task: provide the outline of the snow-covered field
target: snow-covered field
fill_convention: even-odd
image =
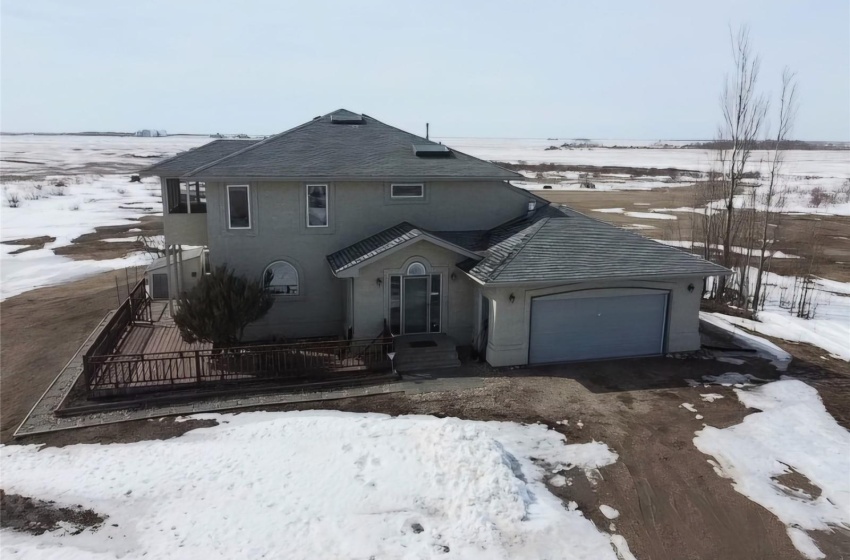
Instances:
[[[754,332],[794,342],[804,342],[821,348],[834,357],[850,362],[850,284],[815,277],[811,286],[811,318],[798,317],[793,311],[797,307],[792,305],[795,295],[799,296],[802,286],[792,277],[766,272],[764,278],[765,300],[764,309],[758,313],[756,321],[717,313],[702,313],[702,318],[733,333],[738,326]],[[755,279],[755,271],[751,269],[749,279],[753,290]]]
[[[547,150],[546,147],[563,145],[566,139],[447,138],[443,138],[444,143],[455,149],[484,159],[517,164],[524,162],[530,164],[552,163],[568,165],[612,166],[635,168],[673,169],[697,172],[704,175],[695,178],[654,176],[647,177],[618,174],[606,174],[592,179],[596,191],[619,190],[643,190],[660,187],[682,187],[706,178],[705,174],[716,167],[716,156],[711,150],[668,147],[661,146],[680,146],[693,143],[686,141],[667,141],[657,142],[626,140],[605,140],[595,141],[601,146]],[[786,212],[838,215],[850,215],[850,150],[790,150],[785,152],[785,162],[782,169],[782,185],[789,190],[784,208]],[[555,171],[542,173],[546,183],[556,190],[581,190],[580,173],[572,171]],[[747,171],[758,171],[766,178],[769,173],[769,153],[765,151],[754,151]],[[819,187],[832,198],[816,206],[812,206],[811,191]],[[517,181],[516,186],[529,189],[541,189],[541,182]],[[736,203],[742,207],[750,202],[743,195]],[[530,178],[536,177],[538,173],[523,173]]]
[[[0,244],[0,300],[38,287],[59,284],[98,272],[145,264],[151,259],[146,253],[133,253],[124,258],[101,260],[76,260],[54,254],[53,249],[71,244],[73,239],[99,226],[127,224],[146,214],[161,213],[161,198],[158,178],[144,178],[141,183],[129,181],[130,175],[158,160],[209,141],[209,138],[187,137],[148,138],[67,136],[1,136],[0,151],[2,158],[2,199],[0,203],[0,241],[45,236],[57,238],[42,248],[15,255],[10,254],[23,246]],[[9,206],[12,199],[17,199],[16,207]]]
[[[0,139],[0,156],[3,177],[12,176],[43,178],[47,175],[73,175],[97,173],[125,173],[138,170],[166,157],[211,142],[211,138],[195,136],[176,136],[156,138],[101,136],[30,135],[2,135]]]
[[[218,426],[193,430],[177,438],[127,444],[79,445],[39,450],[38,446],[7,446],[0,449],[5,491],[71,506],[80,504],[108,517],[101,527],[74,534],[74,526],[35,536],[6,530],[2,534],[2,558],[158,558],[201,558],[210,559],[257,558],[530,559],[614,560],[631,557],[623,537],[599,531],[572,502],[566,507],[544,484],[553,471],[601,468],[616,461],[617,455],[601,442],[568,445],[563,435],[542,425],[465,421],[430,417],[309,411],[302,412],[201,415],[219,421]]]
[[[653,147],[659,143],[629,140],[615,141],[601,141],[606,145],[617,145],[623,148],[580,148],[553,150],[545,150],[549,146],[563,144],[564,139],[461,138],[455,137],[437,139],[454,149],[483,159],[513,163],[556,163],[573,165],[613,166],[643,168],[672,168],[683,170],[709,172],[716,161],[710,150],[700,149],[666,148]],[[791,175],[850,178],[850,150],[795,150],[786,152],[785,172]],[[767,152],[757,151],[752,156],[753,168],[767,172]],[[670,145],[683,145],[691,142],[665,142]]]
[[[826,410],[816,390],[800,381],[787,379],[755,388],[734,390],[740,401],[746,406],[761,411],[749,415],[739,424],[723,429],[707,426],[696,434],[693,442],[700,451],[713,457],[712,463],[718,475],[731,479],[737,491],[770,511],[786,525],[789,536],[796,547],[806,558],[815,559],[825,557],[806,531],[831,531],[834,526],[850,530],[850,432],[841,427]],[[818,497],[777,479],[793,472],[800,473],[821,491]]]

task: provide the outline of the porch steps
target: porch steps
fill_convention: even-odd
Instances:
[[[395,369],[400,373],[416,372],[457,367],[461,365],[456,348],[456,343],[449,337],[443,334],[430,334],[428,335],[409,335],[397,337],[395,341]]]

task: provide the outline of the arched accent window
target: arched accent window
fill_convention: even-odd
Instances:
[[[420,262],[413,262],[408,266],[406,274],[410,276],[418,276],[425,275],[427,272],[425,266]]]
[[[299,276],[295,267],[287,261],[277,261],[270,264],[265,270],[263,276],[264,287],[269,292],[276,295],[282,295],[293,296],[299,294]]]

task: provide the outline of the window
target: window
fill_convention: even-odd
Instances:
[[[211,263],[209,253],[209,249],[204,249],[203,254],[202,252],[203,258],[202,265],[204,274],[207,275],[211,274]]]
[[[393,275],[390,279],[390,330],[393,335],[397,335],[401,334],[401,276]]]
[[[177,179],[166,179],[166,195],[168,211],[169,214],[202,213],[207,213],[205,183],[201,182],[182,182]]]
[[[307,185],[307,227],[328,227],[328,189],[327,185]]]
[[[412,262],[408,267],[407,271],[407,275],[413,276],[418,275],[426,275],[426,268],[422,263],[418,262]]]
[[[181,184],[181,193],[185,190],[187,196],[189,201],[189,213],[207,213],[206,196],[205,183],[201,182],[189,182]]]
[[[182,213],[186,213],[187,210],[182,198],[179,179],[166,179],[167,200],[168,214]]]
[[[229,229],[250,229],[251,225],[249,185],[227,185],[228,197],[228,221]]]
[[[429,297],[429,320],[430,332],[440,332],[440,311],[441,301],[440,297],[441,293],[441,276],[438,274],[432,274],[431,279]]]
[[[391,198],[424,198],[424,184],[391,184]]]
[[[263,279],[265,289],[272,294],[293,296],[299,294],[299,278],[298,273],[293,265],[285,261],[278,261],[269,265],[264,272]]]

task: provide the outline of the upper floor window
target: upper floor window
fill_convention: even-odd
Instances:
[[[307,227],[327,227],[329,222],[328,203],[328,186],[323,184],[321,185],[306,185],[307,195]]]
[[[424,198],[424,184],[391,184],[391,198]]]
[[[176,179],[166,179],[166,197],[168,209],[168,213],[172,214],[189,213],[207,213],[205,182],[187,182]]]
[[[299,291],[299,276],[297,271],[293,265],[285,261],[276,261],[268,266],[264,271],[263,280],[265,289],[273,294],[280,295],[298,295]]]
[[[249,185],[227,185],[228,205],[228,225],[229,229],[251,229],[251,223]]]

